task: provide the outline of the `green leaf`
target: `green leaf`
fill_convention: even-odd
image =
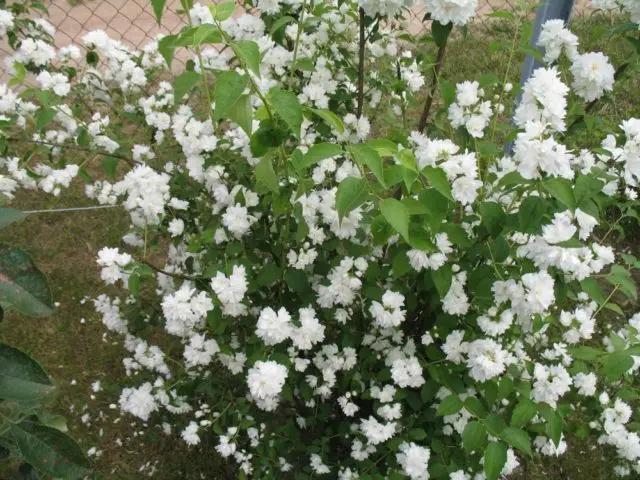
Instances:
[[[282,273],[279,267],[273,263],[269,263],[264,266],[261,270],[256,279],[258,286],[262,287],[271,285],[280,279]]]
[[[588,294],[590,298],[597,302],[600,306],[606,299],[606,298],[602,289],[597,280],[593,278],[588,278],[580,282],[580,285],[583,291]]]
[[[29,401],[38,400],[52,392],[54,388],[49,377],[42,367],[34,360],[25,353],[8,345],[0,343],[0,399],[19,401]]]
[[[234,71],[229,70],[224,72],[217,76],[215,84],[214,97],[216,105],[215,106],[214,118],[218,120],[226,118],[234,105],[238,102],[244,91],[248,81],[248,77],[241,75]]]
[[[131,274],[133,275],[130,275],[127,282],[128,288],[130,292],[133,296],[138,296],[140,292],[140,276],[136,274]]]
[[[446,107],[448,108],[451,104],[455,102],[456,94],[456,84],[452,82],[447,80],[441,79],[439,83],[440,83],[440,92],[443,99]]]
[[[275,32],[276,32],[281,28],[289,23],[294,22],[295,22],[295,18],[291,16],[286,15],[282,17],[281,17],[275,21],[272,25],[270,29],[270,34],[273,36]]]
[[[236,5],[235,2],[226,2],[219,4],[210,4],[209,7],[215,19],[221,22],[229,18],[234,13]]]
[[[444,298],[447,294],[451,286],[453,276],[451,264],[447,263],[437,270],[433,270],[430,272],[437,291],[441,298]]]
[[[445,397],[439,405],[436,412],[437,416],[442,416],[453,415],[459,411],[464,407],[463,403],[457,395],[450,395]]]
[[[39,422],[44,425],[49,427],[54,428],[62,432],[68,432],[68,426],[65,417],[47,412],[41,411],[36,414]]]
[[[9,87],[13,87],[17,85],[21,85],[24,81],[26,77],[27,73],[26,69],[22,63],[16,60],[13,64],[13,68],[16,73],[9,81]]]
[[[534,57],[538,62],[543,63],[544,63],[544,59],[542,55],[539,50],[535,47],[531,45],[527,44],[523,44],[521,45],[520,46],[520,51],[526,55],[529,55]]]
[[[470,452],[483,450],[482,449],[486,446],[488,439],[486,428],[483,424],[477,421],[469,421],[466,426],[463,433],[463,445],[464,449]]]
[[[435,42],[438,47],[442,47],[446,43],[454,25],[450,22],[444,25],[438,21],[434,20],[432,23],[432,34],[434,38]]]
[[[601,192],[604,185],[604,182],[592,175],[581,175],[576,178],[574,189],[574,194],[577,206],[580,207],[594,196]]]
[[[375,140],[368,141],[366,145],[377,151],[380,156],[385,157],[391,157],[402,152],[398,152],[398,146],[393,142],[387,139],[373,139]],[[412,156],[411,150],[407,149],[402,151],[407,153]],[[415,166],[415,158],[413,162]]]
[[[360,144],[358,145],[352,145],[347,148],[356,163],[361,166],[367,166],[374,174],[380,184],[384,187],[386,186],[384,175],[383,163],[382,159],[376,150],[364,144]]]
[[[235,54],[248,69],[260,79],[260,53],[258,45],[253,41],[247,40],[243,40],[234,45],[233,48]]]
[[[486,413],[485,408],[481,400],[476,397],[468,397],[464,402],[465,409],[467,410],[475,416],[481,419]]]
[[[529,434],[523,430],[518,428],[510,427],[506,427],[503,431],[501,435],[502,439],[509,445],[531,456],[533,455],[531,448],[530,442],[531,442]]]
[[[379,200],[379,207],[382,214],[389,224],[403,237],[405,241],[409,242],[409,226],[410,216],[407,207],[399,200],[392,198]]]
[[[174,79],[174,103],[176,104],[180,103],[184,95],[190,92],[192,88],[196,85],[201,78],[200,74],[194,71],[186,71]]]
[[[104,171],[110,178],[115,180],[117,171],[117,167],[120,159],[114,157],[106,156],[101,160],[101,165]]]
[[[28,253],[22,249],[12,248],[1,248],[0,253],[0,304],[5,308],[10,307],[26,315],[40,317],[51,315],[54,309],[51,291],[44,274],[37,269]]]
[[[57,110],[50,108],[42,108],[36,117],[36,129],[41,130],[45,128],[53,119],[57,115]]]
[[[222,37],[222,33],[219,28],[211,24],[203,24],[196,27],[191,27],[183,31],[176,39],[174,46],[192,47],[204,44],[221,43],[223,39]]]
[[[279,88],[274,88],[270,90],[271,98],[271,102],[276,112],[287,124],[291,129],[297,138],[299,138],[301,133],[301,127],[303,119],[303,114],[302,107],[297,97],[293,92],[282,90]]]
[[[347,214],[366,201],[369,195],[369,187],[366,179],[352,177],[348,177],[339,184],[336,195],[336,208],[340,219],[344,218]]]
[[[252,136],[252,114],[251,95],[242,95],[230,108],[227,113],[227,117],[238,125],[246,132],[248,136]]]
[[[434,188],[445,197],[450,200],[454,201],[451,190],[451,187],[445,173],[443,169],[435,167],[425,167],[422,172],[423,174]]]
[[[25,460],[40,472],[45,473],[57,478],[71,479],[79,479],[86,475],[91,467],[90,463],[84,455],[82,449],[67,435],[59,430],[32,422],[28,421],[11,425],[10,432],[11,436],[16,442]]]
[[[414,428],[414,429],[409,430],[409,437],[414,440],[419,440],[417,441],[423,440],[427,437],[427,433],[422,429],[418,428]]]
[[[559,444],[561,439],[563,426],[563,420],[562,416],[546,403],[543,402],[538,404],[538,409],[543,418],[546,420],[545,431],[547,435],[554,443],[557,447]]]
[[[511,12],[504,10],[496,10],[488,14],[489,17],[500,18],[506,19],[509,20],[513,20],[515,15]]]
[[[634,364],[633,357],[623,352],[615,352],[610,354],[609,354],[602,359],[602,364],[601,373],[607,377],[610,381],[614,381],[618,379],[628,371]]]
[[[540,228],[544,211],[543,203],[540,197],[532,196],[526,198],[522,204],[518,213],[519,232],[526,233],[535,234],[539,233]]]
[[[161,20],[166,2],[166,0],[151,0],[153,10],[157,20],[157,22],[160,26]]]
[[[27,216],[22,212],[13,208],[0,208],[0,228],[4,228],[10,224],[16,222],[21,221]]]
[[[612,265],[610,274],[606,278],[608,282],[615,286],[617,285],[626,295],[631,297],[635,300],[637,300],[637,287],[635,282],[630,273],[626,269],[619,265]]]
[[[292,158],[292,164],[297,172],[301,172],[308,168],[325,159],[337,156],[343,153],[342,147],[338,145],[327,143],[318,143],[310,147],[306,154],[303,155],[297,159]]]
[[[555,178],[547,180],[543,184],[543,188],[555,198],[568,208],[574,211],[576,207],[576,203],[573,192],[571,182],[563,178]]]
[[[506,216],[502,207],[502,206],[494,202],[485,202],[479,205],[479,212],[483,223],[489,232],[494,238],[499,236],[505,225],[505,220]]]
[[[573,347],[569,348],[569,352],[578,360],[590,361],[594,361],[600,356],[605,353],[601,350],[593,347],[583,346]]]
[[[511,419],[511,425],[515,427],[521,427],[527,425],[535,416],[537,412],[537,408],[535,403],[528,399],[522,399],[515,408],[512,414]]]
[[[279,182],[272,165],[272,159],[270,155],[265,155],[256,166],[254,170],[257,182],[265,186],[270,191],[275,192],[279,192]]]
[[[506,464],[507,458],[507,447],[504,443],[498,442],[490,442],[485,451],[484,456],[484,470],[487,480],[496,480]]]
[[[306,109],[321,118],[326,123],[340,134],[344,133],[344,125],[341,119],[334,113],[329,110],[325,109],[318,109],[308,108]]]
[[[176,47],[177,37],[176,35],[167,35],[158,41],[158,50],[164,59],[168,67],[171,68],[171,66],[175,51]]]

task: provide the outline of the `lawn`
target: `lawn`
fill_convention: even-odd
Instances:
[[[103,336],[105,330],[86,297],[95,297],[104,291],[95,262],[96,252],[105,245],[120,245],[120,235],[128,225],[128,215],[119,208],[74,212],[30,214],[22,223],[3,230],[2,243],[26,248],[49,278],[58,306],[56,314],[49,318],[33,319],[8,314],[0,326],[0,339],[25,350],[41,362],[58,384],[58,393],[51,406],[54,411],[67,417],[70,430],[86,452],[94,446],[102,454],[92,457],[97,479],[137,479],[149,474],[160,480],[203,478],[222,479],[235,477],[212,450],[213,436],[198,447],[187,449],[177,435],[167,437],[160,431],[141,429],[141,423],[128,416],[118,422],[119,414],[108,406],[117,401],[117,392],[126,379],[121,363],[122,347]],[[452,80],[471,79],[489,71],[505,76],[504,53],[488,53],[495,39],[509,40],[514,33],[500,23],[470,31],[466,38],[458,38],[451,46],[448,59],[452,59],[445,64],[443,76]],[[535,461],[523,462],[524,466],[514,478],[518,480],[542,480],[579,479],[586,476],[592,480],[607,480],[611,478],[611,465],[601,449],[592,450],[591,443],[570,445],[570,452],[561,458],[543,462]],[[632,47],[618,37],[609,37],[603,28],[616,20],[600,15],[574,20],[573,27],[583,41],[582,50],[602,50],[619,66],[630,57]],[[640,90],[638,75],[623,79],[610,99],[595,106],[593,111],[608,121],[615,122],[633,116],[640,116],[640,103],[634,100]],[[91,205],[83,193],[83,187],[79,182],[58,199],[21,192],[12,205],[26,211]],[[587,145],[596,144],[600,139],[590,137],[585,129],[577,129],[568,144],[587,141]],[[518,79],[520,58],[517,58],[507,77],[515,83]],[[92,384],[99,379],[104,391],[93,393]],[[12,478],[11,473],[0,471],[0,478]]]

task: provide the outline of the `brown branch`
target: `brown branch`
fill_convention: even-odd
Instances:
[[[70,145],[60,145],[42,141],[23,139],[8,137],[7,139],[8,141],[17,142],[17,143],[22,142],[52,147],[53,148],[57,147],[58,148],[75,151],[79,151],[101,155],[108,156],[119,159],[123,160],[129,164],[133,168],[136,164],[132,159],[122,155],[101,151],[94,150],[78,146]]]
[[[446,38],[439,48],[437,55],[436,62],[432,71],[431,86],[426,99],[424,108],[420,119],[418,128],[420,132],[424,132],[425,128],[426,128],[429,115],[438,84],[438,81],[444,58],[447,44],[447,40]]]
[[[359,60],[358,83],[357,117],[360,118],[362,115],[364,103],[364,77],[365,45],[366,41],[365,32],[365,13],[363,8],[359,8]]]
[[[166,271],[145,260],[137,260],[137,262],[145,265],[149,267],[153,270],[164,275],[178,279],[193,281],[200,280],[205,277],[198,277],[185,275],[177,273],[169,272]]]

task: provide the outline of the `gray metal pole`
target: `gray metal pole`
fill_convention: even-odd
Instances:
[[[562,19],[566,23],[568,22],[574,5],[574,0],[543,0],[537,10],[535,25],[531,41],[532,45],[537,49],[537,44],[542,28],[545,22],[552,19]],[[520,85],[524,85],[528,80],[536,69],[543,65],[532,56],[527,54],[522,67],[520,81]],[[509,154],[513,154],[513,142],[509,142],[505,147],[505,153]],[[521,93],[516,100],[516,105],[520,103]]]
[[[561,19],[568,23],[574,4],[574,0],[544,0],[537,10],[536,20],[533,35],[531,40],[534,47],[536,46],[544,23],[549,20],[554,19]],[[520,85],[524,85],[534,71],[542,65],[534,57],[529,55],[525,59],[521,73]]]

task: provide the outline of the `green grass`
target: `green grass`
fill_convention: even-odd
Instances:
[[[117,401],[118,390],[127,382],[121,362],[123,348],[103,338],[104,329],[89,303],[80,303],[85,296],[94,297],[105,291],[95,263],[96,253],[101,247],[118,245],[129,221],[126,213],[118,208],[85,212],[34,214],[21,223],[2,230],[1,244],[26,247],[50,279],[56,300],[60,303],[55,316],[43,319],[29,319],[9,313],[0,325],[0,340],[22,348],[39,360],[57,382],[58,394],[52,406],[53,411],[67,416],[71,433],[86,450],[94,446],[104,451],[103,456],[94,460],[96,479],[143,479],[137,469],[148,461],[158,461],[155,478],[161,480],[200,478],[200,473],[215,479],[233,478],[206,440],[204,445],[188,449],[176,435],[167,440],[160,431],[150,430],[141,437],[133,437],[140,427],[130,416],[115,425],[116,415],[107,405]],[[455,81],[478,78],[481,74],[492,71],[500,78],[506,77],[514,83],[518,81],[521,56],[516,54],[507,76],[504,52],[488,53],[491,42],[498,39],[509,43],[515,32],[503,23],[496,22],[455,41],[450,46],[442,77]],[[570,444],[570,453],[558,459],[523,462],[524,467],[513,478],[517,480],[560,480],[571,479],[610,480],[611,462],[605,449],[591,449],[590,442]],[[572,26],[582,39],[581,51],[600,50],[609,55],[616,66],[631,58],[631,46],[619,38],[613,39],[601,32],[611,21],[609,17],[598,15],[575,21]],[[635,100],[640,89],[638,75],[632,75],[623,80],[609,98],[596,106],[595,113],[613,123],[632,116],[640,116],[640,103]],[[78,183],[58,199],[49,199],[39,194],[21,193],[13,203],[14,207],[24,210],[89,205]],[[600,142],[583,129],[576,131],[571,141],[592,146]],[[93,418],[101,411],[106,415],[106,420],[92,419],[90,426],[79,421],[86,404]],[[107,391],[98,393],[95,400],[90,399],[91,382],[100,379]],[[0,468],[0,478],[12,479],[11,473]],[[413,117],[419,117],[420,105],[416,105]],[[122,448],[116,444],[117,438],[126,442]]]

